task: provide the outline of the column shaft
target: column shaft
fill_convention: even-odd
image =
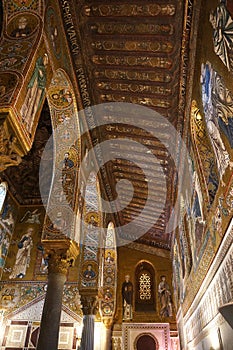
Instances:
[[[110,350],[111,348],[112,329],[110,328],[106,328],[105,339],[105,346],[104,350]]]
[[[66,280],[66,276],[61,273],[56,273],[52,272],[54,273],[49,273],[48,280],[48,285],[45,300],[41,322],[40,333],[37,347],[36,350],[57,350],[58,346],[59,330],[60,320],[62,305],[62,299],[64,284]]]
[[[94,348],[94,320],[95,316],[93,315],[84,315],[83,320],[83,328],[81,341],[81,345],[80,350],[93,350]]]

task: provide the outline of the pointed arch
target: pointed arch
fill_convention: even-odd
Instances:
[[[143,260],[142,259],[137,265],[135,269],[135,280],[136,284],[135,299],[135,310],[138,311],[142,311],[146,312],[151,311],[156,311],[155,290],[156,290],[155,285],[155,271],[153,266],[150,262]]]

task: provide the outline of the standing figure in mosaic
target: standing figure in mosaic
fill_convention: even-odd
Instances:
[[[199,178],[197,173],[194,169],[193,174],[193,202],[192,211],[193,217],[199,221],[201,223],[205,222],[204,221],[203,206],[203,200]]]
[[[212,100],[213,78],[214,73],[210,63],[207,62],[206,65],[202,64],[201,76],[202,92],[202,99],[205,116],[207,130],[209,135],[212,146],[215,154],[217,166],[221,183],[224,185],[223,176],[228,166],[231,165],[230,160],[229,154],[222,140],[221,135],[219,130],[218,117],[215,112]]]
[[[34,120],[36,114],[41,105],[45,91],[46,81],[46,69],[48,62],[48,57],[46,53],[43,57],[39,57],[36,62],[35,68],[30,81],[28,85],[27,90],[26,96],[24,102],[20,111],[22,116],[23,121],[29,133],[31,133]]]
[[[171,317],[172,315],[172,303],[170,287],[166,281],[166,278],[163,274],[161,277],[161,282],[159,283],[158,290],[159,298],[161,307],[160,311],[160,315],[164,317]]]
[[[130,277],[131,276],[127,275],[125,276],[125,280],[122,285],[122,292],[123,310],[123,320],[132,320],[132,311],[133,293],[133,285],[131,281],[130,282]]]
[[[220,4],[215,10],[210,13],[209,20],[212,25],[213,29],[213,38],[214,50],[215,52],[230,71],[233,66],[233,21],[226,7],[226,0],[220,0]]]
[[[231,91],[225,86],[223,79],[215,70],[214,72],[213,86],[212,95],[212,99],[214,107],[215,113],[218,117],[218,124],[220,129],[225,135],[232,149],[233,147],[233,95]]]
[[[31,251],[33,244],[32,236],[33,230],[32,228],[28,228],[27,232],[22,236],[20,241],[18,243],[18,251],[16,255],[15,265],[14,266],[12,272],[9,277],[10,279],[15,278],[22,278],[26,275],[26,271],[29,266],[30,262]]]

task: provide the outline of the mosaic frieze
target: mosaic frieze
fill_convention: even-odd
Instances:
[[[80,297],[77,285],[72,285],[74,284],[68,285],[70,284],[65,284],[63,294],[63,303],[71,310],[80,315],[82,314],[81,308],[81,304]]]
[[[45,293],[46,289],[44,284],[40,284],[26,283],[28,284],[13,283],[7,284],[5,283],[0,285],[0,303],[1,307],[6,309],[6,315],[11,312],[25,305]]]
[[[150,41],[132,41],[127,40],[121,41],[113,41],[107,40],[109,41],[98,41],[92,42],[92,46],[95,50],[116,51],[125,51],[150,52],[155,53],[153,52],[159,53],[157,52],[164,53],[170,53],[173,49],[173,45],[171,42],[167,41],[161,41],[163,40],[157,41],[156,40]]]
[[[167,83],[171,82],[172,79],[171,74],[167,73],[163,73],[159,72],[159,73],[152,71],[143,72],[139,71],[119,69],[116,70],[112,69],[104,69],[100,71],[99,70],[95,70],[94,75],[98,78],[121,79],[119,80],[137,80],[159,82],[163,82]]]
[[[174,25],[170,24],[140,23],[134,23],[136,24],[128,23],[94,23],[96,24],[90,25],[91,30],[95,33],[102,34],[141,34],[168,35],[172,35],[174,32]]]
[[[165,57],[158,57],[134,56],[130,55],[126,56],[110,55],[101,56],[103,55],[94,55],[92,58],[93,63],[95,63],[99,65],[118,65],[133,66],[148,67],[159,68],[170,69],[173,63],[172,60]]]
[[[41,282],[39,283],[30,283],[32,282],[26,284],[22,283],[8,283],[0,284],[0,303],[1,307],[5,309],[5,316],[10,313],[17,310],[36,299],[43,296],[46,292],[47,288],[47,284]],[[79,315],[82,315],[80,297],[78,289],[76,284],[72,284],[66,283],[64,287],[62,303],[67,306],[71,310]]]
[[[84,13],[88,16],[104,16],[102,17],[109,16],[174,16],[176,10],[175,5],[171,4],[157,4],[153,3],[151,4],[140,5],[134,4],[118,4],[120,5],[115,4],[107,5],[101,4],[98,6],[93,5],[84,9]]]

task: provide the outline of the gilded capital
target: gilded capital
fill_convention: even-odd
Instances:
[[[69,267],[73,266],[75,260],[79,253],[79,249],[76,243],[70,240],[64,240],[54,241],[50,240],[52,241],[44,241],[43,244],[44,249],[46,258],[48,261],[48,272],[50,273],[54,273],[67,274]]]
[[[2,114],[0,114],[0,172],[5,170],[6,169],[11,166],[16,166],[20,164],[22,160],[22,157],[24,154],[21,147],[16,135],[11,127],[9,122],[6,118],[6,115]]]
[[[111,329],[113,324],[113,318],[106,317],[105,319],[105,316],[102,320],[106,328],[107,329]]]
[[[81,294],[81,301],[83,313],[85,315],[95,315],[98,310],[98,300],[97,295],[91,294]]]

